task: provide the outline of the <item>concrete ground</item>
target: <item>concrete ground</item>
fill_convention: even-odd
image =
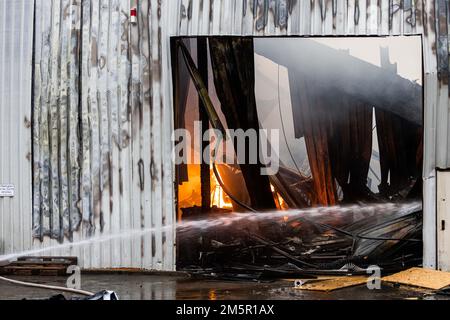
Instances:
[[[264,300],[280,300],[291,299],[308,300],[373,299],[444,299],[448,297],[434,295],[429,291],[407,288],[396,288],[390,285],[383,286],[381,290],[369,290],[365,285],[361,286],[339,290],[327,293],[306,291],[295,289],[293,281],[281,280],[266,282],[238,281],[219,281],[192,279],[186,276],[166,275],[119,274],[82,274],[82,289],[93,292],[98,292],[105,289],[115,291],[119,296],[121,300],[158,300],[165,299],[172,300],[176,299],[181,300],[245,300],[249,299]],[[35,288],[22,287],[0,281],[0,300],[35,299],[43,299],[59,293]],[[62,277],[25,276],[23,277],[9,277],[18,280],[63,286],[66,284],[66,278]]]

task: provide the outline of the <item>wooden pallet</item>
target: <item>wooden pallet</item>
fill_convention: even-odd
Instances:
[[[6,275],[45,276],[63,276],[67,275],[67,267],[78,264],[78,260],[77,257],[52,257],[44,256],[42,257],[20,257],[14,262],[6,266],[0,267],[0,275]]]
[[[441,271],[424,269],[422,268],[412,268],[383,278],[382,277],[382,281],[403,285],[428,289],[437,290],[450,286],[450,273]]]

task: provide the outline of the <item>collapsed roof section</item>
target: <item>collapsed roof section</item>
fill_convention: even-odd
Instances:
[[[299,96],[305,94],[305,90],[300,83],[301,79],[306,79],[308,87],[307,93],[310,99],[319,99],[324,103],[339,107],[338,97],[343,97],[393,113],[415,125],[422,126],[423,122],[423,106],[422,87],[418,84],[393,73],[392,69],[386,66],[381,68],[352,56],[346,52],[329,47],[312,40],[302,39],[301,44],[288,38],[278,38],[275,47],[271,41],[255,41],[255,52],[289,69],[291,86],[291,92],[297,92]],[[296,126],[297,137],[301,136],[300,126]],[[299,97],[293,96],[293,106]],[[294,107],[294,113],[298,110]]]

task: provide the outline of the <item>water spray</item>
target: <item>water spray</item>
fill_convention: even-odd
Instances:
[[[422,241],[418,239],[398,239],[370,237],[351,234],[344,230],[325,224],[313,221],[314,216],[315,217],[331,214],[344,214],[357,211],[362,214],[370,214],[375,212],[384,211],[390,212],[395,211],[405,215],[422,210],[422,205],[420,201],[397,204],[393,203],[324,207],[282,211],[257,212],[252,209],[251,212],[243,213],[232,213],[223,217],[211,219],[204,219],[185,221],[172,225],[167,225],[157,229],[160,232],[166,232],[175,229],[180,232],[188,232],[192,230],[204,230],[213,228],[228,227],[233,224],[245,221],[255,222],[259,222],[279,219],[281,214],[285,217],[303,220],[339,232],[343,233],[350,237],[373,240],[416,241]],[[126,230],[119,233],[101,236],[75,242],[66,243],[48,247],[36,249],[0,256],[0,266],[5,266],[23,256],[38,255],[49,251],[61,249],[70,249],[77,247],[119,239],[126,239],[143,236],[155,232],[157,228],[147,228],[149,229],[130,230]],[[0,281],[3,281],[18,285],[73,293],[78,295],[95,296],[91,292],[54,286],[18,281],[0,277]]]
[[[405,215],[422,210],[422,205],[420,201],[414,201],[415,202],[397,204],[393,203],[341,206],[323,207],[293,210],[260,212],[255,211],[244,213],[232,213],[219,218],[184,221],[176,224],[163,226],[159,228],[135,229],[125,230],[118,233],[95,237],[75,242],[70,242],[47,247],[29,250],[11,254],[0,256],[0,266],[6,265],[20,257],[25,256],[38,255],[49,251],[61,249],[70,249],[76,247],[80,247],[96,243],[101,243],[113,240],[140,237],[157,231],[164,232],[170,231],[175,229],[182,232],[194,229],[207,229],[230,226],[230,225],[244,221],[256,222],[261,221],[267,221],[277,219],[281,216],[292,218],[304,219],[316,224],[319,223],[311,221],[315,217],[330,214],[344,214],[354,212],[358,212],[362,214],[369,214],[375,212],[385,211],[390,212],[396,211]],[[337,228],[324,224],[320,223],[323,227],[330,228]],[[383,238],[374,240],[387,240]]]

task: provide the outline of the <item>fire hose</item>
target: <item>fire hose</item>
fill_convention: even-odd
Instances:
[[[28,287],[32,287],[37,288],[49,290],[66,292],[87,296],[92,296],[95,294],[94,293],[82,290],[68,288],[64,287],[49,285],[40,284],[27,282],[10,279],[3,277],[0,276],[0,281],[2,281],[17,285]]]

